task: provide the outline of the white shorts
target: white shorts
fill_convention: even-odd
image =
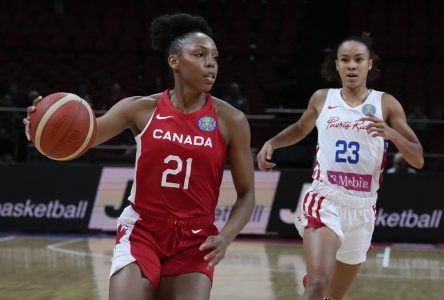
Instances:
[[[340,248],[337,250],[336,259],[341,262],[348,264],[357,264],[365,262],[368,249],[370,248],[372,235],[374,230],[376,197],[364,198],[352,197],[330,187],[318,181],[314,181],[311,187],[305,195],[303,203],[301,203],[300,213],[296,218],[295,225],[302,238],[306,227],[319,227],[326,226],[336,233],[341,242]]]
[[[118,271],[129,264],[136,261],[136,259],[131,253],[131,244],[129,239],[132,233],[136,221],[140,219],[140,216],[133,210],[131,206],[127,206],[124,210],[117,222],[117,227],[116,244],[114,248],[110,273],[110,277],[111,276]]]

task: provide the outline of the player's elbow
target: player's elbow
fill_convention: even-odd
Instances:
[[[414,161],[409,162],[411,165],[417,169],[422,169],[424,165],[424,158],[422,146],[419,143],[419,148],[416,152],[416,156],[415,154],[412,160]]]
[[[422,169],[424,165],[424,157],[421,155],[418,159],[415,165],[413,166],[417,169]]]
[[[422,154],[420,155],[419,155],[413,160],[409,161],[409,164],[413,167],[417,169],[422,169],[424,165],[424,158]]]

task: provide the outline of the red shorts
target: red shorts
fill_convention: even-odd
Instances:
[[[144,276],[149,279],[155,289],[158,288],[161,276],[176,275],[197,272],[206,274],[212,283],[214,269],[208,270],[207,268],[209,261],[204,261],[204,256],[212,250],[202,251],[198,249],[208,236],[218,234],[218,229],[213,225],[214,215],[185,219],[176,219],[170,215],[154,213],[140,210],[134,206],[128,206],[118,220],[118,229],[111,270],[111,275],[132,262],[136,262],[141,269]]]

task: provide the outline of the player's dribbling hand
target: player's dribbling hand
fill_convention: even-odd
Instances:
[[[25,126],[25,134],[29,142],[31,139],[29,133],[30,115],[31,113],[35,111],[35,108],[36,104],[42,100],[42,96],[39,96],[34,100],[32,105],[27,107],[27,114],[26,118],[23,119],[23,122]]]
[[[395,130],[393,129],[389,126],[387,124],[384,120],[378,118],[373,115],[369,115],[359,119],[359,121],[366,121],[370,122],[367,126],[367,133],[371,135],[373,137],[383,137],[384,139],[391,140],[395,134]]]
[[[259,169],[263,171],[270,171],[277,165],[274,163],[270,162],[273,153],[273,149],[270,143],[266,142],[263,146],[259,153],[257,155],[257,161]]]
[[[203,258],[207,261],[210,260],[210,261],[207,267],[208,269],[212,269],[224,258],[226,250],[228,246],[228,243],[225,237],[220,234],[216,236],[208,236],[206,240],[203,242],[199,248],[200,251],[203,251],[212,249],[214,250],[210,252]]]

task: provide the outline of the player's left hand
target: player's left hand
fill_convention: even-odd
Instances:
[[[31,142],[30,133],[29,135],[30,117],[31,113],[32,113],[35,111],[37,103],[41,101],[43,99],[42,96],[38,96],[35,100],[34,98],[33,104],[31,106],[27,107],[27,114],[26,118],[23,119],[23,122],[25,126],[25,134],[29,142],[30,140]]]
[[[224,257],[228,246],[228,242],[226,238],[220,234],[216,236],[208,236],[206,240],[201,245],[199,248],[200,251],[203,251],[212,249],[214,250],[210,252],[203,258],[207,261],[210,260],[209,264],[208,264],[207,268],[210,269],[214,268]]]
[[[395,130],[389,126],[387,124],[384,120],[378,118],[373,115],[363,117],[358,120],[361,121],[366,121],[370,122],[367,126],[367,133],[371,135],[373,136],[371,137],[383,137],[384,139],[391,140],[395,134]]]

